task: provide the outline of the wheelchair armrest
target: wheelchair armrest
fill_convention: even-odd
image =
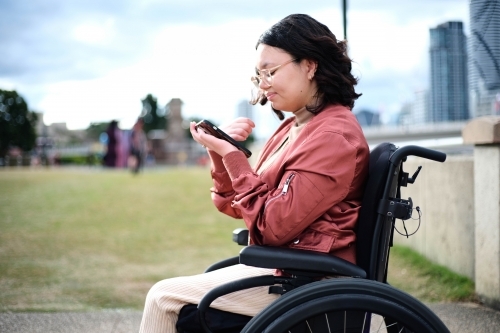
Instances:
[[[366,278],[366,272],[361,268],[343,259],[326,254],[312,251],[286,248],[251,245],[242,249],[239,256],[241,264],[257,267],[278,269],[293,271],[321,273],[325,275],[338,275],[354,277]]]

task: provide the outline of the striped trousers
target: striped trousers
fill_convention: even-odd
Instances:
[[[144,310],[140,328],[140,333],[176,333],[175,325],[181,308],[187,304],[198,304],[202,297],[210,290],[225,283],[244,278],[258,276],[274,274],[275,270],[247,266],[240,264],[197,275],[173,278],[160,281],[151,288],[146,298]],[[220,297],[211,304],[212,308],[250,316],[254,316],[279,296],[275,294],[268,294],[269,286],[263,286],[239,291]]]

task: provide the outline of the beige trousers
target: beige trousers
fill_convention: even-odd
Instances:
[[[182,307],[187,304],[198,304],[202,297],[210,290],[225,283],[244,278],[257,276],[272,275],[276,270],[246,266],[239,264],[210,272],[192,276],[179,277],[163,280],[155,284],[149,291],[146,299],[144,311],[140,328],[140,333],[175,333],[178,315]],[[279,296],[275,294],[268,294],[269,287],[265,286],[240,291],[223,296],[217,299],[211,304],[212,308],[250,316],[254,316]]]

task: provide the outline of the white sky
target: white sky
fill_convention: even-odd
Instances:
[[[3,19],[0,23],[0,89],[15,90],[24,97],[32,110],[43,112],[45,123],[64,122],[72,129],[85,128],[92,122],[119,120],[121,128],[130,128],[142,109],[141,100],[151,92],[162,106],[172,98],[180,98],[184,101],[183,116],[203,117],[220,122],[235,117],[238,103],[249,96],[251,75],[254,67],[255,43],[262,32],[288,14],[300,12],[309,14],[328,26],[340,40],[343,36],[341,1],[261,1],[243,2],[223,0],[204,1],[200,0],[168,1],[121,1],[117,2],[94,0],[0,0]],[[378,111],[386,118],[398,111],[402,104],[412,100],[414,92],[428,87],[428,57],[429,29],[450,20],[463,21],[468,35],[468,0],[351,0],[349,4],[348,25],[349,54],[355,62],[354,73],[361,80],[356,90],[364,95],[356,102],[355,111],[362,108]],[[267,106],[256,108],[257,135],[267,135],[277,122]]]

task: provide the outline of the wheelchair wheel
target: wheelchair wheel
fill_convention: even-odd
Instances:
[[[262,332],[273,333],[297,333],[302,332],[309,333],[324,332],[333,333],[404,332],[435,333],[450,332],[435,314],[423,304],[411,296],[392,287],[375,281],[352,279],[332,279],[317,282],[295,289],[271,304],[249,322],[241,332],[248,333]]]

